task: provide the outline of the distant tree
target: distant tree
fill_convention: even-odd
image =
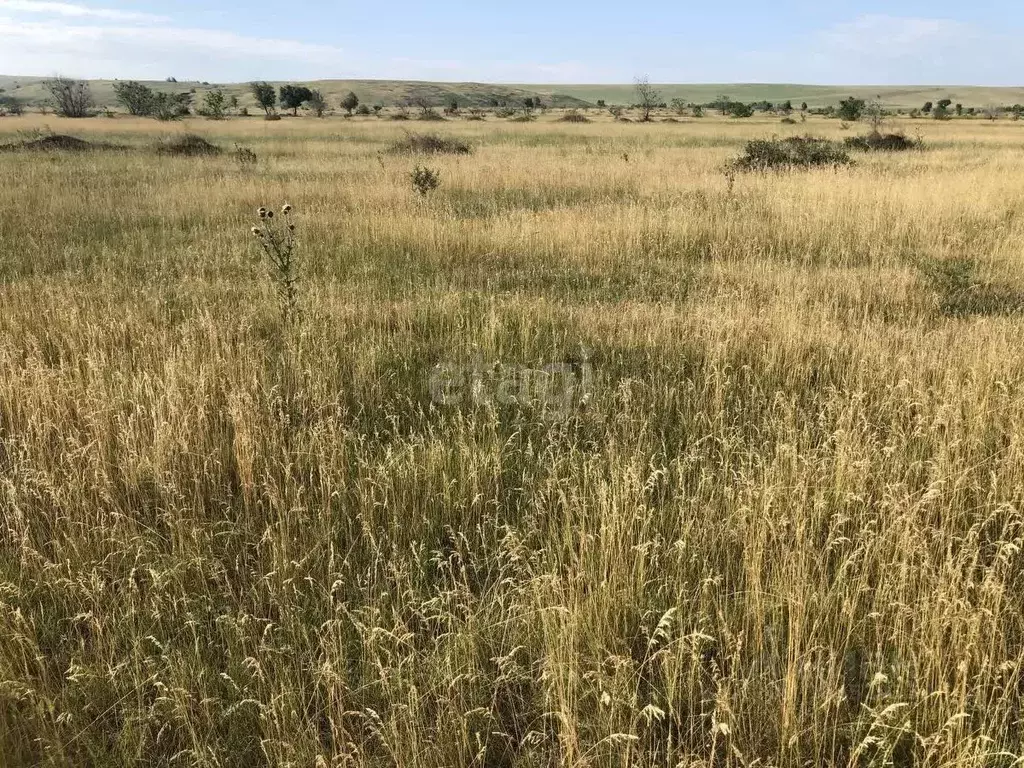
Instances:
[[[59,76],[45,82],[44,86],[51,96],[55,110],[59,115],[70,118],[80,118],[87,117],[93,105],[93,99],[88,83]]]
[[[698,118],[702,118],[704,115],[704,108],[700,105],[693,105],[692,111],[693,117]]]
[[[237,110],[239,106],[239,100],[238,96],[233,94],[230,98],[229,105],[231,109]]]
[[[297,116],[297,111],[300,106],[307,101],[312,98],[312,92],[307,86],[285,85],[280,87],[279,92],[279,97],[282,107],[293,110],[293,116]]]
[[[921,111],[925,114],[931,113],[933,108],[933,104],[931,101],[927,101],[923,106]]]
[[[379,118],[383,110],[383,104],[375,104],[373,107],[373,113]]]
[[[251,91],[260,107],[263,108],[267,116],[274,114],[277,101],[277,95],[273,87],[265,81],[255,82],[250,84]]]
[[[530,115],[535,107],[535,102],[533,97],[526,97],[523,101],[523,111],[525,115]]]
[[[224,115],[226,100],[225,94],[221,90],[217,89],[204,94],[204,107],[206,115],[213,119],[223,119]]]
[[[732,102],[728,108],[728,114],[735,118],[748,118],[753,116],[754,110],[751,106],[741,102]]]
[[[147,86],[136,81],[122,81],[114,83],[113,88],[116,100],[124,107],[129,114],[136,116],[146,116],[152,112],[154,94],[152,89]]]
[[[152,116],[159,120],[165,121],[174,120],[189,115],[192,96],[191,92],[180,93],[154,92],[152,106]]]
[[[671,100],[671,105],[676,114],[681,115],[685,114],[687,103],[684,99],[680,98],[675,98]]]
[[[850,97],[840,102],[838,113],[841,119],[845,121],[855,121],[859,120],[866,106],[866,102],[862,99],[858,99],[853,97]]]
[[[964,111],[964,107],[963,107],[962,103],[957,103],[955,106],[955,112],[958,117],[963,115]]]
[[[311,89],[309,98],[306,100],[310,109],[312,109],[317,117],[323,117],[328,105],[323,93],[317,89]]]
[[[716,97],[716,99],[710,106],[720,111],[721,115],[725,116],[729,114],[733,103],[731,97],[723,94]]]
[[[598,99],[596,103],[597,107],[602,108],[602,109],[606,107],[606,100],[602,99]]]
[[[9,114],[13,116],[18,116],[23,114],[24,110],[22,102],[17,98],[10,96],[0,96],[0,115],[5,114]]]
[[[809,109],[808,105],[806,101],[803,101],[801,105],[801,112],[807,113],[808,109]]]
[[[459,105],[457,97],[452,97],[449,101],[444,110],[445,114],[450,116],[459,114]]]
[[[350,91],[349,93],[345,95],[340,104],[341,107],[346,110],[346,112],[349,116],[357,108],[360,102],[358,97],[355,93]]]
[[[370,106],[365,104],[361,104],[355,109],[355,114],[362,116],[369,116],[372,112]]]
[[[660,94],[656,88],[650,84],[647,75],[635,79],[635,89],[638,99],[638,106],[641,111],[641,122],[649,122],[651,118],[651,113],[661,102],[661,98]]]
[[[780,110],[783,114],[788,115],[793,112],[793,106],[791,100],[787,100],[780,105]]]
[[[870,121],[873,133],[879,133],[886,116],[886,111],[882,104],[880,97],[876,97],[866,104],[864,111]]]

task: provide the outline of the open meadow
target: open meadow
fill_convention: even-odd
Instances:
[[[810,133],[838,140],[868,130],[817,117],[789,126],[774,118],[564,123],[553,112],[532,123],[307,118],[206,120],[0,118],[0,145],[50,130],[125,149],[0,152],[0,766],[345,766],[543,768],[702,766],[1008,768],[1024,764],[1024,122],[906,120],[923,150],[853,154],[854,166],[781,173],[723,173],[749,139]],[[298,313],[284,316],[253,228],[295,223]],[[464,139],[469,155],[405,155],[387,151],[409,131]],[[225,149],[218,157],[158,154],[155,142],[190,131]],[[420,196],[409,179],[416,165],[437,171],[440,186]],[[239,160],[236,144],[254,151],[256,163]]]

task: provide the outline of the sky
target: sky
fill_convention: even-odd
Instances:
[[[775,0],[606,2],[602,0],[433,1],[263,0],[85,0],[0,0],[0,74],[94,78],[199,80],[222,83],[254,80],[403,79],[516,83],[627,83],[642,75],[660,83],[788,83],[854,85],[1018,85],[1024,83],[1024,5],[1018,0],[919,0]]]

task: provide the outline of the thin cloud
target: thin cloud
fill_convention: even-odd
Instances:
[[[43,74],[59,70],[80,77],[152,77],[161,79],[168,74],[195,79],[218,79],[218,63],[241,62],[255,71],[242,77],[276,77],[279,70],[288,78],[297,65],[336,77],[344,76],[345,54],[340,48],[291,40],[248,36],[227,31],[159,26],[81,25],[52,22],[28,22],[0,16],[0,38],[6,42],[0,53],[0,72],[22,71],[16,74]]]
[[[34,14],[53,15],[75,18],[97,18],[115,21],[132,21],[152,23],[157,23],[168,21],[167,17],[145,13],[115,9],[97,8],[61,2],[46,2],[34,0],[0,0],[0,11],[15,12]]]

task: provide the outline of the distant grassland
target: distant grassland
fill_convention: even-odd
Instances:
[[[429,125],[357,118],[161,122],[117,116],[74,121],[39,115],[0,118],[0,145],[48,129],[129,149],[79,152],[0,151],[0,767],[325,768],[1015,768],[1024,755],[1024,126],[1010,121],[907,121],[896,126],[923,134],[924,151],[859,156],[850,169],[726,177],[722,168],[753,138],[813,133],[837,140],[868,129],[814,117],[792,126],[766,117],[616,124],[605,111],[593,124],[455,120]],[[258,206],[294,205],[301,316],[285,326],[252,232]],[[588,365],[593,376],[552,414],[501,372]],[[412,130],[468,141],[472,155],[410,156],[389,151]],[[154,152],[155,142],[192,131],[227,150],[219,156],[181,157]],[[459,397],[439,402],[430,382],[456,367],[472,372]],[[413,192],[409,173],[419,164],[439,173],[440,187],[425,197]],[[241,165],[233,145],[249,146],[259,160]]]
[[[719,84],[701,85],[667,84],[657,86],[666,101],[679,98],[696,103],[710,103],[722,94],[746,103],[765,101],[776,103],[791,100],[798,106],[805,101],[812,108],[838,104],[840,100],[852,96],[869,100],[878,97],[886,106],[903,109],[919,108],[927,101],[937,103],[944,98],[976,108],[1024,103],[1024,88],[1005,88],[958,86],[820,86],[789,84]],[[344,94],[354,91],[363,103],[393,106],[405,101],[424,100],[441,107],[455,97],[464,106],[486,106],[491,99],[519,101],[526,97],[542,96],[545,102],[554,107],[593,106],[601,99],[608,104],[632,104],[636,99],[633,85],[520,85],[373,80],[323,80],[304,83],[322,91],[335,109]],[[194,82],[170,83],[159,81],[146,83],[152,87],[176,91],[195,89],[199,96],[213,87],[219,87],[230,95],[237,95],[244,106],[255,106],[247,84],[205,84]],[[33,104],[41,104],[47,99],[40,78],[0,76],[0,88]],[[99,106],[116,106],[111,81],[90,81]]]

